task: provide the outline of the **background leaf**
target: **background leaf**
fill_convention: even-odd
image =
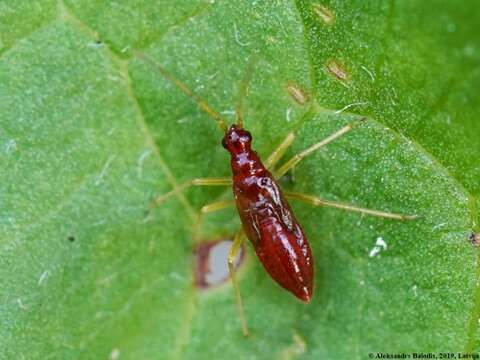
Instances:
[[[421,1],[235,1],[148,1],[110,2],[104,1],[0,1],[0,159],[3,169],[0,180],[0,278],[0,348],[5,359],[174,359],[366,358],[369,352],[457,351],[478,349],[478,320],[480,309],[477,262],[478,252],[468,241],[468,234],[478,230],[480,104],[475,96],[480,84],[479,9],[477,2]],[[421,220],[405,223],[363,217],[331,209],[314,209],[299,203],[292,204],[309,237],[316,259],[316,294],[311,305],[302,304],[276,286],[266,275],[250,248],[239,275],[252,337],[242,339],[230,283],[205,292],[193,287],[195,258],[191,227],[197,210],[208,202],[231,197],[230,189],[193,189],[157,208],[151,216],[144,215],[151,198],[192,177],[229,175],[228,155],[220,145],[221,132],[188,98],[133,56],[133,49],[141,50],[174,73],[232,122],[238,86],[252,53],[261,55],[245,106],[246,127],[253,133],[255,149],[265,158],[291,129],[299,132],[289,156],[316,142],[359,115],[369,117],[365,125],[300,163],[284,187],[368,207],[422,215]],[[231,237],[239,223],[233,210],[210,215],[201,231],[204,239]],[[378,237],[385,239],[389,249],[372,258],[368,256]],[[304,90],[310,100],[307,104],[292,98],[287,90],[293,86]]]

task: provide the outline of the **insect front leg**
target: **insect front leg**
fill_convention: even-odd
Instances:
[[[204,216],[209,213],[214,212],[225,209],[235,204],[234,200],[224,200],[216,202],[205,205],[201,208],[194,225],[193,234],[194,241],[197,243],[200,240],[201,230],[203,223]]]
[[[245,235],[242,228],[236,234],[228,255],[228,267],[230,274],[235,293],[237,305],[241,323],[243,335],[246,336],[249,334],[247,324],[240,292],[240,288],[235,275],[235,260],[241,247],[245,237]]]
[[[188,188],[192,186],[230,186],[232,183],[232,179],[228,177],[214,177],[210,178],[199,178],[193,179],[182,184],[178,186],[171,191],[165,194],[161,195],[157,197],[152,200],[152,206],[157,206],[161,204],[171,197],[177,194],[182,192]]]
[[[247,68],[243,77],[239,85],[237,103],[236,107],[237,125],[243,128],[243,103],[248,93],[248,89],[253,76],[254,71],[257,63],[260,59],[254,54],[250,59],[248,63]]]
[[[309,155],[317,150],[339,138],[357,126],[361,122],[367,118],[363,118],[353,122],[341,128],[326,138],[319,142],[296,154],[289,160],[278,169],[279,170],[274,171],[274,175],[277,179],[283,176],[287,172],[294,167],[303,159]],[[291,142],[288,136],[282,143],[277,150],[274,151],[267,161],[267,164],[271,157],[273,157],[272,162],[272,167],[290,145],[294,141],[292,137]],[[276,153],[280,148],[283,152],[278,155]]]
[[[402,221],[411,220],[418,218],[418,215],[406,215],[369,209],[365,208],[357,207],[349,204],[321,199],[321,198],[305,194],[294,192],[285,192],[285,195],[287,198],[299,200],[314,206],[318,207],[322,206],[327,207],[331,207],[348,211],[361,213],[362,214],[385,218],[393,219]]]
[[[272,169],[278,162],[282,157],[286,151],[291,145],[295,139],[295,135],[293,131],[287,134],[287,135],[281,143],[270,155],[264,163],[264,166],[268,169]]]

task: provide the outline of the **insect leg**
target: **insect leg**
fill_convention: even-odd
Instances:
[[[284,192],[287,198],[299,200],[307,203],[313,206],[320,207],[320,206],[331,207],[340,209],[378,217],[386,218],[404,221],[409,220],[413,220],[419,217],[416,215],[406,215],[363,208],[344,203],[326,200],[313,196],[305,194],[294,192]]]
[[[248,337],[248,329],[245,315],[244,311],[240,292],[240,288],[236,279],[235,274],[235,270],[234,265],[236,257],[239,251],[244,240],[244,235],[243,228],[236,233],[231,249],[230,247],[228,258],[228,266],[230,274],[231,279],[234,287],[238,309],[242,328],[243,335]]]
[[[315,151],[326,145],[352,130],[359,122],[364,120],[366,118],[362,118],[361,120],[353,122],[341,128],[326,138],[295,155],[278,169],[274,173],[275,178],[279,178],[284,175],[287,171],[291,169],[298,164],[301,160]]]
[[[280,145],[273,151],[264,163],[264,166],[269,169],[273,168],[278,162],[282,157],[287,149],[288,149],[293,142],[295,137],[295,133],[291,132],[287,134],[287,135]]]
[[[232,184],[232,179],[228,177],[219,177],[213,178],[199,178],[193,179],[182,184],[178,186],[171,191],[165,194],[161,195],[157,197],[152,200],[152,206],[157,206],[161,204],[166,201],[170,197],[179,193],[192,186],[228,186]]]
[[[214,110],[204,99],[197,95],[189,88],[182,82],[164,68],[159,64],[139,51],[134,51],[137,58],[154,69],[162,76],[169,81],[185,94],[191,98],[195,102],[199,108],[209,115],[212,119],[216,121],[221,130],[226,130],[227,126],[225,120],[221,117],[219,113]]]
[[[225,200],[216,202],[205,205],[201,208],[194,225],[193,233],[194,241],[198,242],[200,238],[200,233],[203,222],[203,217],[204,219],[205,214],[222,210],[231,206],[235,204],[234,200]]]
[[[246,71],[243,78],[240,83],[239,88],[237,104],[236,109],[237,121],[237,125],[243,128],[243,99],[247,96],[248,90],[249,85],[254,73],[255,67],[259,59],[256,55],[250,58]]]
[[[227,208],[234,205],[235,204],[234,200],[223,200],[225,201],[220,201],[203,206],[200,211],[204,214],[207,213],[213,212]]]

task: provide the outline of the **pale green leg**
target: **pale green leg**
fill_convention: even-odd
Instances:
[[[245,315],[242,301],[241,297],[240,288],[235,275],[235,260],[244,240],[245,235],[242,229],[237,232],[235,236],[234,241],[230,249],[228,257],[228,267],[230,274],[235,293],[237,304],[239,314],[242,328],[243,335],[246,336],[249,334]]]
[[[228,262],[228,267],[235,293],[237,305],[241,323],[243,335],[248,337],[248,329],[240,292],[240,288],[235,275],[235,260],[242,246],[245,236],[242,228],[236,234],[228,255],[227,264]],[[194,238],[195,242],[199,241],[200,230],[203,223],[203,218],[205,214],[221,210],[230,207],[236,203],[232,200],[225,200],[209,204],[201,208],[194,230]]]
[[[347,133],[355,127],[359,123],[358,122],[353,122],[341,128],[326,138],[319,142],[296,154],[289,160],[278,169],[279,170],[274,171],[274,175],[277,179],[283,176],[287,172],[294,167],[303,159],[312,153],[335,140]],[[291,142],[289,143],[285,141],[279,146],[281,147],[287,144],[286,147],[290,146]],[[280,149],[276,149],[274,153],[278,151]],[[281,149],[284,153],[286,149]]]
[[[280,145],[273,151],[264,163],[264,166],[268,169],[272,169],[278,162],[282,157],[286,151],[291,145],[293,142],[295,138],[295,133],[291,132],[287,134],[287,135]]]
[[[232,179],[228,177],[213,177],[211,178],[199,178],[193,179],[178,186],[171,191],[165,194],[159,196],[155,198],[152,202],[152,206],[157,206],[161,204],[171,197],[177,194],[182,192],[188,188],[192,186],[230,186],[232,183]]]
[[[400,220],[402,221],[415,219],[419,216],[413,215],[406,215],[363,208],[339,202],[324,200],[320,198],[313,196],[300,193],[292,192],[285,192],[285,195],[287,198],[296,199],[317,207],[323,206],[326,207],[331,207],[348,211],[357,212],[362,214],[391,219]]]
[[[201,208],[194,225],[193,234],[195,244],[198,243],[200,239],[200,234],[203,223],[204,216],[209,213],[214,212],[225,209],[235,204],[233,200],[223,200],[206,205]]]

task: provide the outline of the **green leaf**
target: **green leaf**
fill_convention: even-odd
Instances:
[[[372,352],[478,351],[480,291],[478,284],[478,251],[467,239],[472,231],[479,232],[480,105],[476,97],[480,81],[479,5],[474,1],[374,1],[146,1],[112,2],[68,0],[63,1],[0,1],[0,204],[0,348],[5,359],[289,359],[364,359]],[[245,126],[253,133],[255,150],[265,159],[291,130],[298,130],[289,157],[362,115],[368,117],[365,124],[302,161],[282,184],[287,189],[376,209],[421,215],[417,221],[397,222],[292,202],[293,207],[310,240],[316,263],[316,288],[312,304],[302,304],[271,281],[248,245],[246,260],[238,272],[251,336],[243,339],[230,283],[202,291],[194,285],[196,257],[193,231],[197,210],[206,203],[232,198],[229,188],[192,188],[145,215],[151,199],[194,177],[229,176],[229,157],[220,144],[222,136],[215,123],[188,98],[153,69],[134,56],[135,49],[148,55],[193,89],[232,123],[239,85],[252,55],[260,57],[245,103]],[[200,232],[203,241],[232,237],[240,222],[232,209],[208,215]],[[379,236],[388,248],[370,257]],[[306,99],[291,97],[292,88],[303,91]]]

